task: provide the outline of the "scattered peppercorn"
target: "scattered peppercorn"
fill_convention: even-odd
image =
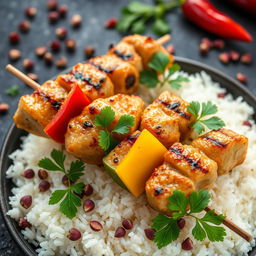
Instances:
[[[252,62],[252,54],[248,53],[246,53],[242,55],[240,59],[241,62],[245,64],[251,64]]]
[[[244,126],[247,126],[251,128],[252,126],[251,122],[247,121],[246,119],[243,123]]]
[[[228,53],[224,52],[224,53],[219,54],[219,60],[224,64],[225,64],[229,63],[230,59],[230,55]]]
[[[202,55],[204,55],[208,53],[210,49],[210,48],[209,44],[205,42],[201,42],[199,46],[199,50]]]
[[[78,240],[81,238],[81,232],[77,229],[75,228],[71,228],[69,231],[67,236],[69,240],[73,241],[77,241]]]
[[[217,49],[222,50],[225,46],[225,41],[221,39],[217,39],[213,41],[212,46]]]
[[[183,229],[186,223],[184,218],[181,218],[177,220],[177,224],[180,229]]]
[[[23,65],[24,69],[28,71],[32,70],[34,66],[34,62],[30,59],[24,59],[23,61]]]
[[[67,34],[67,29],[64,27],[61,27],[57,28],[55,32],[56,36],[60,39],[62,39],[66,38]]]
[[[71,20],[71,24],[73,28],[77,28],[81,25],[82,19],[82,17],[78,14],[76,14],[72,16]]]
[[[103,227],[101,223],[97,221],[90,221],[90,225],[91,229],[97,232],[101,230]]]
[[[89,184],[86,184],[84,188],[84,190],[83,190],[85,195],[88,196],[92,195],[93,191],[93,187]]]
[[[59,16],[63,18],[64,16],[65,18],[68,11],[68,6],[66,5],[61,5],[61,7],[60,5],[58,9],[59,15]]]
[[[76,46],[76,44],[75,40],[71,39],[67,39],[65,42],[66,49],[71,52],[75,50]]]
[[[5,103],[0,103],[0,114],[6,114],[7,113],[9,109],[9,105]]]
[[[230,51],[229,53],[230,59],[231,61],[236,62],[240,59],[240,54],[238,52],[234,51]]]
[[[35,52],[38,57],[43,57],[45,54],[47,50],[47,47],[43,46],[39,46],[35,48]]]
[[[59,41],[55,40],[50,43],[50,48],[53,50],[51,51],[57,52],[61,49],[61,45]]]
[[[19,224],[18,222],[19,227],[24,228],[22,229],[29,228],[31,227],[31,223],[29,223],[27,219],[24,217],[20,217],[19,220]]]
[[[58,58],[55,63],[55,66],[60,69],[62,69],[66,67],[67,63],[67,61],[66,57],[62,56],[63,57]]]
[[[243,74],[241,73],[237,73],[236,78],[238,81],[244,84],[246,84],[248,82],[248,78]]]
[[[193,243],[191,239],[189,238],[185,239],[182,243],[182,249],[185,250],[192,250],[193,248]]]
[[[21,51],[17,49],[11,49],[10,51],[9,49],[8,55],[10,60],[13,61],[18,61],[16,60],[20,59],[21,55]]]
[[[146,236],[149,240],[154,240],[156,230],[155,229],[147,228],[149,229],[144,229],[144,232]]]
[[[48,65],[52,64],[53,60],[53,56],[52,53],[48,52],[47,51],[44,55],[44,60],[47,65]]]
[[[48,18],[49,22],[53,24],[57,22],[59,18],[59,13],[55,11],[53,11],[48,14]]]
[[[95,52],[95,48],[92,46],[86,46],[84,49],[84,53],[87,58],[91,58],[94,54]]]
[[[58,6],[58,2],[55,0],[48,0],[47,2],[47,6],[48,10],[56,10]]]
[[[34,178],[35,174],[34,170],[32,169],[27,169],[23,171],[22,176],[28,179],[30,179]]]
[[[28,195],[21,197],[20,202],[21,206],[26,209],[28,209],[32,204],[32,196]]]
[[[47,171],[43,169],[39,169],[38,172],[38,177],[42,180],[44,180],[48,178],[48,172]]]
[[[37,9],[33,7],[29,7],[25,9],[25,15],[30,18],[34,18],[37,13]]]
[[[125,219],[122,221],[122,225],[125,229],[129,230],[132,229],[133,225],[133,222],[129,219]]]
[[[115,28],[118,22],[118,19],[114,17],[109,18],[106,22],[105,21],[104,27],[110,29]]]
[[[168,53],[173,55],[174,53],[175,55],[175,50],[173,45],[172,44],[168,44],[170,45],[166,46],[166,49]]]
[[[34,81],[38,82],[39,78],[37,74],[33,73],[28,73],[27,76]]]
[[[83,206],[84,212],[86,212],[86,213],[91,211],[95,208],[95,204],[92,200],[88,199],[84,201]]]
[[[118,227],[115,232],[115,233],[114,237],[119,238],[124,237],[126,233],[125,229],[122,227]]]
[[[69,186],[69,182],[70,183],[72,184],[71,180],[70,182],[67,176],[65,174],[62,179],[62,181],[63,185],[68,186]]]
[[[21,32],[25,32],[25,33],[29,31],[30,27],[30,22],[26,20],[22,21],[19,25],[19,29]]]
[[[48,181],[42,180],[39,184],[39,191],[42,192],[47,192],[45,191],[49,190],[50,186],[50,183]]]
[[[201,43],[204,43],[208,45],[210,49],[211,48],[213,47],[213,45],[212,41],[208,38],[202,38],[201,41]]]
[[[9,35],[9,39],[10,43],[15,44],[19,43],[20,39],[20,35],[16,32],[11,32]]]

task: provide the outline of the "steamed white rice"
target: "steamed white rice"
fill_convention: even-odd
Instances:
[[[12,179],[16,186],[12,191],[15,196],[9,197],[12,208],[7,214],[17,220],[24,215],[33,226],[22,231],[25,238],[31,243],[38,247],[37,251],[38,255],[90,255],[95,256],[102,255],[109,256],[113,255],[128,256],[139,255],[143,256],[190,255],[204,256],[209,255],[247,255],[256,242],[250,244],[230,230],[226,229],[227,235],[224,242],[211,242],[207,240],[200,242],[193,239],[194,247],[193,251],[182,251],[181,242],[189,235],[192,239],[191,228],[194,223],[187,219],[186,226],[182,231],[179,239],[163,249],[158,250],[154,243],[145,237],[144,229],[150,227],[152,218],[158,214],[149,207],[144,195],[136,198],[122,189],[112,181],[104,171],[96,166],[86,165],[85,174],[81,179],[85,184],[91,183],[95,191],[90,198],[95,202],[96,206],[92,212],[86,213],[80,208],[76,217],[71,221],[59,212],[59,205],[48,205],[49,197],[54,190],[64,188],[61,182],[62,173],[50,173],[49,181],[52,185],[49,192],[39,193],[38,186],[40,180],[36,177],[31,180],[24,179],[20,174],[26,168],[38,169],[37,162],[44,156],[49,156],[52,148],[61,149],[59,145],[50,140],[32,135],[23,138],[22,147],[9,156],[15,163],[7,170],[7,176]],[[254,110],[240,97],[235,99],[230,95],[224,98],[218,98],[217,93],[225,93],[225,89],[221,88],[219,84],[213,82],[205,72],[189,76],[190,82],[183,85],[181,90],[172,90],[187,101],[194,100],[204,102],[209,100],[218,105],[219,110],[218,114],[225,122],[227,127],[239,133],[243,134],[249,138],[249,149],[246,160],[243,164],[235,168],[231,173],[219,177],[216,184],[211,192],[211,205],[217,210],[228,216],[231,220],[254,236],[256,235],[256,143],[256,128],[254,123],[251,119]],[[123,238],[114,238],[114,232],[124,218],[133,219],[134,228]],[[163,91],[172,89],[167,85],[162,88],[148,90],[141,85],[138,93],[148,104]],[[68,230],[74,227],[82,232],[82,239],[76,242],[70,241],[67,237]],[[33,206],[26,210],[20,206],[19,199],[25,195],[33,195]],[[92,220],[96,220],[103,224],[103,230],[96,232],[92,231],[88,224]],[[243,120],[250,120],[252,128],[243,125]],[[67,165],[75,158],[68,154]]]

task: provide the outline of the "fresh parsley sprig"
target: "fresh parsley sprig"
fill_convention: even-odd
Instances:
[[[11,86],[7,89],[5,91],[6,94],[10,96],[17,96],[20,92],[20,91],[17,85],[13,85]]]
[[[115,126],[112,130],[109,130],[110,123],[111,125],[115,119],[115,113],[113,109],[109,106],[105,106],[101,111],[100,114],[96,115],[94,124],[99,127],[104,128],[100,132],[99,140],[99,144],[102,148],[104,150],[107,152],[111,151],[118,143],[118,141],[114,138],[113,133],[120,134],[124,134],[129,132],[129,127],[132,127],[134,124],[134,117],[130,115],[126,114],[122,115]]]
[[[121,17],[118,22],[117,29],[118,31],[123,33],[126,32],[131,31],[132,33],[141,34],[145,33],[146,29],[146,24],[149,20],[153,20],[152,29],[156,35],[161,36],[172,31],[170,26],[165,19],[165,16],[167,12],[181,5],[184,0],[174,0],[167,2],[161,0],[157,0],[155,5],[150,5],[142,3],[138,1],[133,1],[123,8],[121,12]]]
[[[201,190],[197,192],[193,192],[189,197],[186,197],[184,193],[180,191],[176,190],[169,198],[168,208],[173,212],[172,217],[168,217],[162,214],[160,214],[154,218],[152,226],[156,231],[154,241],[159,249],[166,246],[177,239],[180,233],[180,229],[177,223],[178,219],[186,216],[191,217],[195,219],[195,225],[192,230],[192,234],[196,240],[202,241],[206,238],[213,242],[216,241],[223,241],[226,234],[224,227],[219,227],[218,225],[222,224],[226,216],[222,215],[216,215],[214,210],[211,210],[205,213],[205,215],[201,218],[198,217],[192,214],[194,213],[198,213],[204,210],[208,204],[210,199],[210,193],[206,190]]]
[[[205,127],[206,127],[211,130],[216,130],[225,126],[225,125],[224,121],[220,118],[216,116],[211,117],[207,119],[206,117],[217,113],[218,109],[216,105],[209,101],[205,103],[200,104],[200,103],[196,101],[192,101],[188,106],[187,108],[190,113],[195,117],[195,121],[192,123],[191,127],[199,134],[200,134],[205,131]]]
[[[84,167],[85,167],[83,162],[78,160],[71,162],[70,168],[66,171],[64,163],[66,157],[64,153],[61,151],[53,149],[51,152],[51,158],[44,158],[39,161],[38,166],[45,169],[49,171],[58,171],[63,172],[66,176],[68,180],[68,185],[67,189],[61,190],[55,190],[52,194],[50,198],[49,203],[51,205],[59,203],[61,200],[60,207],[60,211],[67,217],[71,219],[76,216],[77,211],[77,207],[81,207],[81,199],[78,195],[82,193],[84,187],[84,183],[82,182],[75,184],[78,180],[84,173]]]
[[[167,70],[167,74],[166,75],[165,71],[167,67],[170,62],[170,58],[165,54],[161,52],[156,52],[152,57],[148,65],[150,69],[143,70],[140,74],[140,82],[145,85],[149,88],[154,88],[158,85],[158,83],[161,88],[167,81],[171,87],[175,89],[179,89],[181,87],[181,83],[184,82],[188,82],[189,80],[188,78],[180,75],[176,76],[178,77],[174,79],[169,78],[174,74],[182,68],[176,63],[175,63]],[[162,75],[161,77],[158,75]]]

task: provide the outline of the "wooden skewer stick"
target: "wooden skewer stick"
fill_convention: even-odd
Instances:
[[[26,84],[33,89],[36,90],[40,88],[40,85],[36,82],[30,78],[22,72],[10,64],[9,64],[6,66],[6,70],[15,76]]]
[[[234,223],[230,220],[226,218],[223,220],[223,224],[240,236],[246,240],[246,241],[251,242],[253,240],[253,236],[252,236],[241,228],[239,227]],[[210,208],[212,207],[207,206],[204,210],[207,212],[214,209]],[[216,215],[219,215],[219,213],[214,210]]]
[[[171,35],[167,34],[161,37],[157,40],[156,41],[160,44],[164,44],[171,40]]]

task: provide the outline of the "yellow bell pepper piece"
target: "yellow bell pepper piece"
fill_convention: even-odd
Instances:
[[[118,166],[116,170],[117,174],[128,189],[133,195],[137,197],[143,193],[145,188],[146,181],[148,180],[154,169],[162,163],[164,155],[167,150],[154,135],[151,134],[148,130],[144,129],[141,133],[132,147],[128,153]]]

